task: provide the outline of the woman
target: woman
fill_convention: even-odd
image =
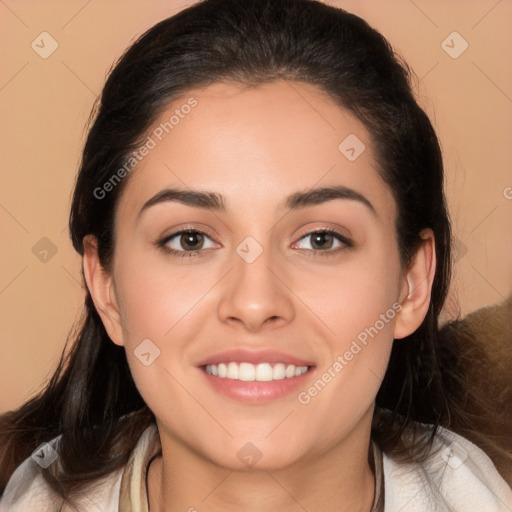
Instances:
[[[109,75],[86,143],[70,216],[70,231],[74,246],[82,256],[87,293],[85,318],[72,346],[42,394],[1,419],[1,510],[193,510],[362,510],[510,510],[512,492],[484,451],[450,429],[450,417],[466,418],[451,388],[475,383],[445,377],[437,322],[448,288],[450,272],[450,227],[443,190],[443,167],[438,141],[428,118],[414,100],[406,71],[381,35],[356,16],[312,0],[205,0],[154,26],[129,49]]]

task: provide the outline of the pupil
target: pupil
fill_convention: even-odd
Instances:
[[[330,246],[332,242],[332,236],[330,233],[322,232],[321,233],[317,233],[313,235],[313,239],[312,244],[314,248],[318,247],[319,248],[325,248],[325,246]]]
[[[196,249],[198,244],[200,245],[201,239],[202,239],[202,235],[198,233],[188,232],[190,233],[183,233],[181,237],[181,241],[183,249],[192,249],[192,250]]]

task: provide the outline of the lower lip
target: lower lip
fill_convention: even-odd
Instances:
[[[305,380],[315,371],[313,366],[304,374],[294,377],[262,382],[258,381],[244,381],[219,377],[208,374],[203,367],[200,370],[211,386],[220,393],[238,401],[255,404],[264,403],[284,397],[305,386]]]

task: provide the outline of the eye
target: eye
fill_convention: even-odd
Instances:
[[[166,237],[158,243],[159,248],[166,252],[179,257],[199,256],[204,250],[214,248],[218,246],[206,233],[195,229],[186,229],[175,232]],[[345,250],[353,246],[352,242],[342,235],[334,230],[324,228],[304,235],[291,248],[305,249],[313,254],[331,255],[340,251]]]
[[[158,244],[164,251],[180,256],[193,256],[198,255],[200,250],[214,248],[216,245],[206,233],[197,230],[187,229],[176,232],[165,238]]]
[[[310,233],[309,233],[300,238],[299,242],[296,243],[294,248],[304,249],[309,251],[333,253],[353,246],[352,242],[342,235],[334,230],[324,228]]]

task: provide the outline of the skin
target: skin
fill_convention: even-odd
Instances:
[[[154,461],[149,470],[149,501],[152,511],[204,510],[289,511],[309,510],[371,511],[375,482],[368,460],[371,423],[375,398],[385,372],[394,338],[403,338],[418,328],[427,313],[435,265],[434,237],[429,229],[422,233],[423,242],[409,268],[401,268],[395,229],[396,205],[391,192],[377,172],[370,135],[363,124],[311,84],[277,81],[254,88],[219,82],[175,100],[154,126],[164,121],[192,95],[199,103],[138,165],[129,178],[118,205],[115,222],[115,251],[111,270],[101,268],[94,238],[86,236],[84,266],[87,284],[112,342],[124,346],[137,387],[156,417],[162,444],[162,457]],[[245,404],[217,393],[204,379],[196,365],[204,356],[235,347],[272,348],[315,362],[316,367],[300,391],[307,390],[349,348],[353,340],[397,302],[402,308],[307,406],[298,402],[296,392],[266,404]],[[359,201],[338,199],[288,212],[280,206],[288,195],[317,186],[345,185],[367,197],[376,213]],[[151,206],[138,215],[145,202],[161,190],[170,187],[212,191],[224,195],[228,210],[215,212],[170,201]],[[164,252],[156,242],[186,226],[208,234],[200,256],[181,258]],[[321,228],[332,228],[353,241],[353,246],[334,253],[340,242],[312,254],[312,238],[305,235]],[[367,148],[354,162],[344,157],[337,146],[350,134],[356,134]],[[134,355],[135,348],[148,337],[162,352],[150,366],[144,366]],[[236,253],[236,247],[248,236],[252,236],[264,250],[250,265]],[[248,441],[255,445],[263,456],[252,468],[245,467],[236,454]],[[171,246],[185,251],[178,235]]]

